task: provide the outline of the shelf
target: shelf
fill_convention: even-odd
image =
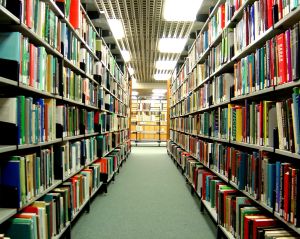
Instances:
[[[0,224],[1,224],[13,216],[17,213],[17,210],[16,209],[4,208],[0,208]]]
[[[37,34],[38,33],[33,32],[33,30],[28,28],[24,23],[22,23],[18,25],[14,25],[10,26],[12,29],[13,30],[21,32],[24,36],[30,38],[31,42],[32,42],[40,46],[46,47],[45,48],[48,53],[49,53],[62,59],[63,57],[63,56],[58,50],[54,48]]]
[[[72,223],[84,208],[89,201],[90,198],[89,198],[84,202],[83,203],[79,208],[74,214],[72,217],[71,222]]]
[[[54,180],[53,184],[51,185],[53,186],[51,186],[46,189],[41,193],[36,196],[30,200],[18,210],[20,211],[34,202],[46,194],[51,191],[55,188],[61,184],[62,180]]]
[[[79,169],[74,172],[63,178],[63,181],[65,181],[69,179],[75,175],[77,174],[84,169],[84,166],[81,166],[80,169]]]
[[[17,17],[4,7],[1,4],[0,6],[0,21],[1,23],[10,24],[20,24],[20,21],[18,17]]]
[[[231,239],[235,239],[235,238],[231,233],[226,230],[226,228],[222,227],[224,226],[219,225],[218,226],[223,233],[226,237],[226,238]]]
[[[55,0],[40,0],[42,1],[46,3],[47,3],[50,8],[55,14],[57,17],[61,19],[64,18],[64,15],[60,9],[59,9],[54,1]]]
[[[70,141],[78,139],[85,137],[85,135],[83,134],[82,134],[75,136],[71,136],[63,137],[62,141]]]
[[[206,209],[216,223],[217,223],[218,216],[215,209],[211,208],[210,203],[208,201],[201,199],[203,200],[201,200]]]
[[[289,151],[277,149],[275,149],[275,153],[279,155],[281,155],[289,157],[300,160],[300,154],[293,153]]]
[[[75,65],[72,61],[65,57],[64,58],[64,66],[70,69],[76,73],[81,75],[85,75],[85,72],[81,69],[80,68],[80,67]]]
[[[98,187],[98,188],[95,189],[90,196],[90,198],[93,198],[98,191],[101,187],[103,185],[103,181],[102,183],[101,181]]]
[[[61,230],[59,234],[52,237],[51,239],[60,239],[62,236],[70,226],[70,222],[67,222],[65,227]]]
[[[60,138],[57,139],[45,142],[41,142],[36,144],[30,144],[18,145],[17,149],[21,150],[22,149],[27,149],[37,147],[41,147],[50,145],[61,142],[63,140]]]
[[[264,151],[270,152],[274,152],[274,148],[272,147],[261,146],[247,143],[242,142],[238,142],[230,140],[230,142],[231,144],[245,147],[259,150]]]
[[[5,145],[0,145],[0,153],[3,153],[17,150],[17,146],[13,145],[15,146]]]
[[[0,76],[0,84],[3,84],[11,86],[18,86],[18,82],[16,81],[11,80]]]

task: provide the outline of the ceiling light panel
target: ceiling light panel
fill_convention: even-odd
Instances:
[[[124,38],[125,36],[124,30],[123,28],[122,21],[119,19],[109,19],[107,20],[114,37],[118,40]]]
[[[175,68],[177,61],[156,61],[155,65],[156,69],[163,70],[173,70]]]
[[[186,38],[162,38],[159,40],[158,47],[159,51],[163,53],[181,53],[183,50],[187,40]]]
[[[163,12],[163,16],[164,20],[169,21],[180,21],[195,22],[197,13],[201,6],[204,0],[164,0]]]
[[[172,75],[168,74],[154,74],[153,78],[157,81],[165,81],[171,78],[169,77]]]

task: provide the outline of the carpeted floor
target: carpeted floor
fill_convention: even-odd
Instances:
[[[135,239],[139,238],[144,239],[185,239],[206,238],[204,239],[216,238],[216,227],[206,213],[201,213],[199,207],[199,201],[192,196],[183,177],[168,156],[164,147],[133,147],[132,152],[128,159],[120,170],[120,173],[116,175],[115,182],[111,183],[108,188],[108,194],[101,194],[92,202],[90,213],[83,213],[72,229],[72,239]]]

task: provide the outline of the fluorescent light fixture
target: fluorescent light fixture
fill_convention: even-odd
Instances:
[[[137,96],[138,94],[138,92],[136,91],[132,91],[132,96]]]
[[[134,73],[134,69],[132,67],[128,67],[128,71],[130,75],[133,75]]]
[[[159,51],[163,53],[180,53],[182,52],[187,41],[187,38],[162,38],[159,40],[158,47]]]
[[[154,89],[152,90],[153,94],[163,94],[167,92],[167,90],[165,89]]]
[[[171,70],[175,68],[177,62],[175,61],[156,61],[155,66],[157,69],[162,70]]]
[[[125,35],[122,23],[120,19],[108,19],[108,23],[112,32],[114,36],[117,40],[120,39],[124,38],[125,36]]]
[[[166,80],[170,79],[171,75],[169,74],[154,74],[154,79],[157,80],[162,80],[160,81],[165,80]]]
[[[126,62],[130,61],[130,57],[131,59],[129,51],[125,50],[121,50],[121,54],[125,62]]]
[[[164,20],[169,21],[185,21],[192,22],[196,20],[196,17],[197,13],[201,6],[204,0],[164,0],[163,12],[163,16]]]

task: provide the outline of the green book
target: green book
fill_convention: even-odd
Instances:
[[[243,239],[244,237],[244,219],[246,215],[257,215],[261,214],[261,210],[259,210],[259,209],[255,207],[250,206],[248,207],[244,207],[240,209],[240,219],[239,217],[240,221],[241,227],[240,239]]]
[[[14,238],[31,239],[35,239],[34,234],[34,224],[33,219],[21,218],[13,218],[12,220],[11,218],[9,225],[5,234],[9,237]]]
[[[214,208],[215,206],[216,201],[215,203],[215,201],[216,185],[218,182],[223,182],[220,180],[211,180],[210,183],[210,199],[211,207]]]

